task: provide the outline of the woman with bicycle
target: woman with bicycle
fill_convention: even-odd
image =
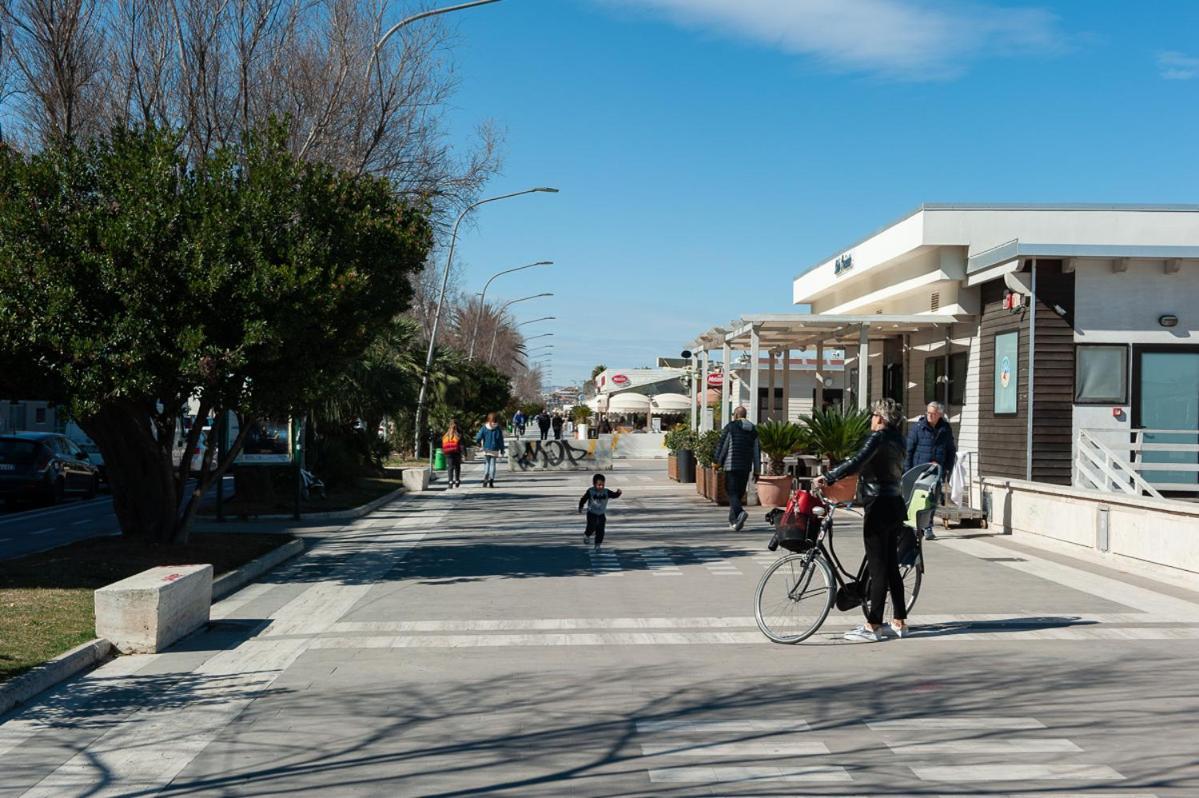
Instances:
[[[885,633],[883,625],[883,607],[889,590],[894,612],[888,631],[896,637],[905,637],[907,632],[905,597],[897,555],[898,535],[907,514],[900,487],[906,456],[906,443],[900,431],[904,419],[901,405],[890,399],[883,399],[872,404],[871,434],[858,452],[851,458],[827,474],[814,480],[814,487],[822,488],[850,475],[858,474],[857,502],[865,508],[864,539],[870,583],[869,608],[866,623],[847,633],[844,639],[856,642],[879,642]]]

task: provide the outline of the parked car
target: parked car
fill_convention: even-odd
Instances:
[[[98,446],[74,420],[68,418],[64,433],[68,439],[75,444],[87,454],[90,462],[97,467],[101,483],[107,483],[107,477],[104,459]]]
[[[55,505],[67,496],[75,495],[91,498],[96,495],[99,485],[98,468],[80,447],[61,434],[36,432],[18,432],[0,436],[0,498],[10,503],[17,501],[39,501]]]

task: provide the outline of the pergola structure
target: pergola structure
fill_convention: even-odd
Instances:
[[[774,408],[775,355],[782,352],[784,376],[790,373],[790,354],[792,350],[816,346],[816,406],[823,401],[824,374],[824,348],[856,348],[858,364],[868,362],[871,344],[901,335],[948,327],[959,320],[954,316],[925,314],[907,315],[763,314],[743,317],[724,326],[710,328],[691,342],[693,370],[700,374],[699,384],[707,385],[710,364],[709,351],[719,349],[722,353],[721,405],[727,419],[730,400],[730,356],[733,349],[748,351],[751,361],[749,418],[758,423],[758,394],[760,382],[760,357],[763,350],[768,353],[769,407]],[[868,396],[868,368],[858,367],[857,397]],[[711,429],[711,413],[706,407],[698,424],[699,429]],[[788,404],[789,380],[783,377],[783,407]],[[694,401],[697,381],[692,379],[692,392]]]

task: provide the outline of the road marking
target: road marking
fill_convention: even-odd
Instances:
[[[637,552],[653,575],[657,576],[681,576],[682,572],[666,550],[660,549],[647,549]]]
[[[996,739],[994,740],[961,740],[937,742],[899,743],[886,742],[887,746],[895,753],[912,756],[939,753],[970,754],[1003,753],[1019,754],[1032,753],[1069,753],[1082,752],[1081,748],[1068,739]]]
[[[621,575],[622,567],[618,558],[614,552],[608,551],[597,552],[590,550],[588,554],[593,571],[610,574]]]
[[[951,717],[917,718],[882,721],[869,721],[865,724],[873,730],[882,732],[893,731],[973,730],[1014,730],[1045,729],[1044,724],[1034,718],[979,716],[951,716]]]
[[[45,533],[54,531],[57,528],[53,527],[45,528],[33,531],[28,534],[35,535],[43,534]]]
[[[911,766],[911,770],[921,779],[929,781],[954,782],[979,782],[1054,780],[1099,780],[1110,781],[1124,779],[1122,775],[1110,767],[1102,765],[1042,764],[1012,764],[949,766]]]
[[[847,782],[853,780],[845,768],[837,766],[777,767],[766,766],[744,767],[722,767],[685,766],[667,769],[652,769],[647,772],[652,783],[717,783],[763,781],[790,782]]]
[[[636,729],[638,733],[690,733],[701,734],[724,733],[778,733],[810,731],[810,725],[803,719],[782,719],[776,720],[706,721],[682,720],[636,721]]]
[[[98,504],[111,503],[112,499],[107,497],[90,500],[85,500],[59,507],[35,510],[29,510],[0,517],[0,525],[10,524],[73,511],[83,507],[88,507]]]
[[[72,522],[72,526],[79,526],[85,524],[92,523],[92,519],[83,519],[78,521]]]
[[[693,744],[680,742],[673,744],[656,744],[639,746],[643,756],[654,756],[667,755],[689,757],[734,756],[757,757],[780,756],[804,756],[821,755],[830,753],[828,747],[821,742],[798,743],[743,742],[710,744],[700,743]]]

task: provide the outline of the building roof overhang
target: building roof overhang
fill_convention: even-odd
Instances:
[[[858,345],[861,331],[864,327],[869,340],[882,340],[899,335],[946,327],[960,321],[957,317],[950,315],[898,315],[760,314],[743,317],[731,325],[729,331],[724,334],[721,344],[728,344],[731,348],[748,349],[752,344],[753,332],[757,332],[759,348],[767,350],[798,349],[820,343],[830,346]]]
[[[1127,259],[1134,258],[1155,260],[1190,259],[1199,259],[1199,246],[1149,245],[1088,245],[1078,244],[1066,245],[1023,242],[1016,238],[968,258],[966,274],[973,274],[1000,264],[1023,258],[1072,259],[1086,258],[1097,259]]]

